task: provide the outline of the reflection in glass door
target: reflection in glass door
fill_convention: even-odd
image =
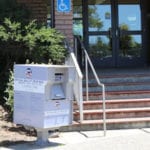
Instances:
[[[131,1],[123,0],[87,0],[89,1],[84,1],[84,5],[83,3],[85,14],[84,19],[84,27],[85,44],[89,54],[95,66],[106,67],[128,66],[140,64],[142,57],[141,53],[142,47],[142,39],[141,16],[141,12],[139,2],[139,0],[129,0]]]
[[[110,62],[113,63],[113,55],[111,37],[112,19],[112,9],[111,2],[110,0],[104,1],[95,1],[89,0],[88,3],[88,18],[87,36],[88,36],[87,40],[88,46],[87,48],[90,56],[95,66],[98,65],[98,66],[101,65],[101,66],[110,64]]]
[[[130,63],[132,63],[132,65],[135,65],[139,63],[140,63],[142,56],[142,52],[141,54],[142,48],[142,35],[141,16],[140,4],[136,3],[135,2],[139,2],[134,0],[134,3],[131,1],[130,1],[127,3],[119,3],[118,6],[118,26],[119,46],[119,50],[118,63],[121,65],[131,65]]]

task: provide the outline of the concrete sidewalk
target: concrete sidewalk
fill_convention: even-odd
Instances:
[[[105,138],[103,135],[103,131],[91,131],[73,132],[69,132],[59,133],[59,136],[55,138],[49,138],[50,143],[49,144],[44,146],[40,146],[38,145],[33,142],[21,144],[19,144],[7,147],[0,147],[0,150],[50,150],[150,150],[150,128],[145,128],[141,129],[137,129],[117,130],[111,130],[107,131]]]

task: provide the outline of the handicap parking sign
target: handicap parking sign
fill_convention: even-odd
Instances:
[[[72,0],[57,0],[57,11],[60,12],[70,12],[71,10],[71,2],[70,1]]]

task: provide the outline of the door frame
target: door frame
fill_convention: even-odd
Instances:
[[[128,67],[145,65],[145,49],[143,44],[144,39],[143,30],[143,17],[142,8],[141,11],[141,31],[140,35],[142,36],[141,43],[142,46],[141,55],[140,59],[135,60],[135,64],[133,64],[128,60],[130,62],[126,62],[126,61],[122,63],[122,61],[119,57],[119,39],[116,38],[116,30],[118,27],[119,18],[118,13],[118,2],[115,2],[115,0],[110,0],[112,18],[111,22],[112,30],[112,38],[114,38],[117,40],[113,40],[112,43],[112,60],[107,62],[104,62],[104,64],[102,64],[102,66],[99,65],[94,62],[94,64],[96,67]],[[88,39],[90,35],[98,35],[98,33],[93,33],[88,31],[88,1],[82,0],[83,12],[83,40],[86,48],[88,51]],[[129,31],[130,35],[132,33],[137,33],[134,31]],[[105,35],[106,33],[105,34],[102,30],[102,35]],[[140,7],[141,5],[141,0],[139,3]]]

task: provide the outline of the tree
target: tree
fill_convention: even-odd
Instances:
[[[99,31],[103,26],[103,24],[100,18],[99,19],[99,14],[97,12],[97,7],[95,6],[90,6],[88,10],[88,13],[89,17],[88,15],[89,19],[89,27],[93,28],[97,28]]]

